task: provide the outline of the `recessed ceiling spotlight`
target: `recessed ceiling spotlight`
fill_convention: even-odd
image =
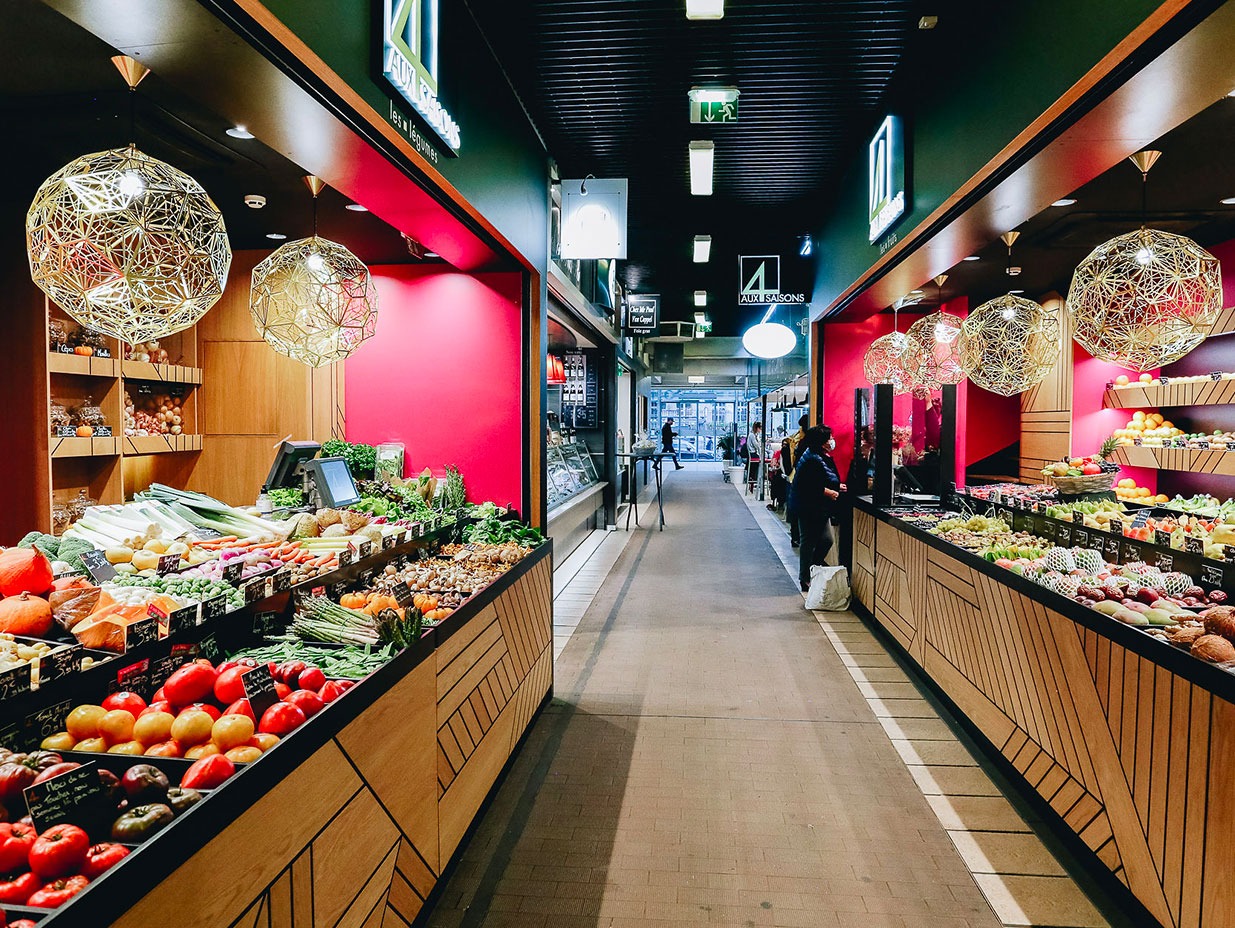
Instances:
[[[248,140],[256,137],[243,126],[236,126],[226,130],[226,134],[231,137],[238,139]]]
[[[1223,199],[1219,202],[1223,205],[1235,205],[1235,197],[1228,197]]]
[[[368,208],[357,203],[350,203],[345,206],[345,209],[355,212],[369,212]]]
[[[1016,295],[1023,294],[1025,291],[1022,289],[1015,289],[1008,291],[1011,294]]]
[[[970,255],[963,258],[962,261],[968,262],[980,260],[980,255]]]
[[[686,18],[693,20],[717,20],[724,17],[724,0],[686,0]]]
[[[918,28],[921,30],[932,30],[938,25],[938,16],[934,15],[923,15],[918,22]]]
[[[261,209],[266,205],[267,201],[265,196],[257,194],[250,194],[244,196],[244,201],[247,206],[252,209]]]
[[[1078,201],[1074,198],[1062,198],[1052,202],[1051,207],[1065,207],[1073,205]]]
[[[425,252],[424,257],[428,259],[440,258],[439,254],[432,252]]]
[[[287,239],[287,235],[281,233],[274,232],[266,234],[266,236],[269,239],[279,241]]]

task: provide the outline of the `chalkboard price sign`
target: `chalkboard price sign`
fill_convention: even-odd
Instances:
[[[114,579],[117,574],[114,565],[107,561],[105,551],[95,550],[81,554],[82,561],[94,582],[100,584],[108,580]]]
[[[1104,546],[1104,552],[1107,559],[1113,562],[1118,560],[1119,552],[1119,537],[1110,537],[1106,539]]]
[[[242,578],[244,565],[241,558],[232,559],[232,560],[224,566],[222,577],[225,582],[234,587],[238,587]]]
[[[1204,542],[1202,538],[1190,535],[1186,535],[1184,540],[1185,552],[1196,554],[1204,554]]]
[[[94,831],[115,813],[114,806],[108,798],[95,762],[88,762],[76,768],[26,788],[24,794],[34,828],[40,833],[55,825],[69,823]]]
[[[1201,581],[1216,587],[1220,587],[1224,586],[1224,571],[1221,565],[1209,562],[1204,562],[1201,568]]]
[[[264,712],[279,701],[274,679],[267,666],[255,668],[241,676],[246,697],[249,701],[255,718],[260,720]]]
[[[1156,565],[1160,571],[1173,571],[1173,554],[1165,552],[1159,551],[1156,556]]]
[[[198,623],[198,605],[190,605],[174,611],[168,617],[168,635],[176,635],[195,627]]]
[[[79,656],[80,646],[74,645],[67,647],[60,647],[43,656],[40,661],[40,684],[69,674],[75,670]]]
[[[202,603],[202,617],[203,621],[208,621],[220,618],[226,614],[228,602],[226,595],[220,595],[207,600]]]
[[[31,669],[29,664],[22,664],[0,673],[0,699],[7,699],[25,692],[29,690],[31,685]]]
[[[132,623],[125,628],[125,642],[127,650],[158,640],[158,617],[153,616]]]

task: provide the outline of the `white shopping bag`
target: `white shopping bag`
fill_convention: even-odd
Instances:
[[[851,594],[846,567],[812,566],[810,587],[805,600],[805,609],[813,610],[844,612],[849,608]]]

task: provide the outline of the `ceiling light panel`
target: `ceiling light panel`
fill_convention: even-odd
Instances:
[[[712,241],[711,236],[707,235],[700,235],[694,237],[693,248],[693,259],[694,263],[707,263],[710,258],[710,253]]]
[[[686,0],[686,18],[692,20],[718,20],[724,17],[724,0]]]
[[[714,145],[712,141],[691,141],[688,148],[690,173],[690,186],[692,195],[713,195]]]

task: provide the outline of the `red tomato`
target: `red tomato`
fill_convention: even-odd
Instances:
[[[40,772],[34,779],[34,784],[42,783],[46,780],[78,768],[82,765],[78,763],[74,762],[65,762],[53,765]],[[4,871],[0,866],[0,872]]]
[[[233,762],[220,753],[196,760],[183,777],[181,783],[181,788],[202,790],[216,788],[234,774],[235,768]]]
[[[86,860],[81,870],[81,875],[90,880],[94,880],[123,859],[131,852],[120,844],[107,842],[94,845],[88,849]]]
[[[33,907],[55,908],[65,903],[88,885],[89,881],[85,876],[71,876],[66,878],[54,880],[35,892],[26,904]]]
[[[44,879],[51,880],[78,872],[85,860],[91,842],[85,830],[73,825],[61,824],[46,830],[35,841],[30,850],[29,863],[31,870]]]
[[[24,905],[32,894],[43,885],[43,881],[37,875],[28,871],[0,882],[0,904],[15,905]]]
[[[252,668],[245,666],[235,666],[221,673],[216,680],[213,687],[216,700],[221,704],[228,705],[245,696],[243,685],[241,678],[243,674],[248,672]]]
[[[211,666],[197,662],[181,667],[170,676],[163,687],[167,699],[176,705],[182,706],[204,700],[212,693],[218,673]]]
[[[151,703],[169,701],[164,689],[165,688],[161,686],[152,696],[150,701]]]
[[[138,717],[158,712],[165,712],[169,714],[175,715],[176,711],[171,702],[164,700],[153,700],[146,708],[139,713]]]
[[[300,689],[305,690],[319,691],[326,684],[326,679],[323,671],[317,667],[309,667],[300,674],[297,682]]]
[[[323,685],[318,694],[324,703],[328,704],[332,702],[344,693],[347,689],[339,681],[329,681]]]
[[[147,747],[144,753],[145,756],[168,757],[183,757],[183,750],[180,744],[173,740],[168,740]]]
[[[102,707],[108,710],[127,710],[136,718],[148,707],[146,701],[138,694],[127,691],[121,691],[110,695],[103,700]]]
[[[248,698],[241,698],[236,700],[232,703],[224,710],[223,715],[227,715],[240,714],[248,716],[256,724],[256,720]]]
[[[303,710],[296,706],[285,702],[277,702],[264,712],[258,726],[260,732],[275,734],[281,736],[288,734],[306,721],[306,716]]]
[[[217,669],[220,674],[241,664],[237,661],[229,660],[218,665]]]
[[[27,869],[30,851],[38,835],[32,826],[19,823],[0,823],[0,873],[12,873]]]
[[[196,702],[182,708],[178,714],[191,710],[198,710],[206,712],[212,719],[217,721],[223,712],[212,703]]]
[[[280,682],[275,682],[274,686],[276,694],[280,700],[284,699],[293,692],[288,685]]]
[[[326,707],[321,697],[311,690],[298,690],[284,697],[283,701],[298,707],[307,718],[311,718]]]
[[[307,664],[299,660],[294,660],[278,665],[276,677],[278,681],[294,686],[299,677],[307,668]]]

